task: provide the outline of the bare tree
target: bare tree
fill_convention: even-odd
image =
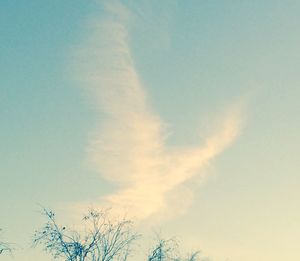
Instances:
[[[11,245],[8,243],[1,241],[0,242],[0,255],[4,253],[4,252],[8,252],[11,253],[12,251]],[[0,228],[0,232],[2,231]]]
[[[12,250],[9,244],[1,241],[0,244],[0,255],[4,253],[4,252],[8,252],[11,253],[12,251]]]
[[[177,240],[173,238],[169,239],[163,239],[159,238],[158,242],[155,246],[151,251],[149,255],[147,260],[150,261],[200,261],[204,261],[204,259],[199,259],[199,251],[194,252],[189,255],[185,258],[181,257],[179,253],[178,248],[179,248]]]
[[[177,243],[175,239],[166,239],[168,240],[163,239],[159,239],[158,242],[152,250],[149,256],[148,257],[148,261],[157,261],[172,260],[176,260],[176,256],[178,255],[177,250]]]
[[[140,236],[133,231],[133,222],[129,220],[123,219],[120,221],[112,221],[108,216],[108,210],[100,211],[90,210],[88,214],[83,219],[85,230],[81,232],[67,229],[65,226],[60,226],[56,221],[54,212],[44,209],[43,212],[47,219],[45,226],[36,231],[33,242],[35,246],[39,244],[44,246],[44,250],[52,254],[54,258],[63,258],[67,261],[108,261],[112,260],[125,261],[130,253],[132,243]]]

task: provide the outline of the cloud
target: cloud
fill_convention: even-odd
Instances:
[[[145,219],[167,209],[171,214],[172,208],[166,206],[168,195],[172,194],[175,199],[177,191],[185,182],[202,173],[201,170],[215,157],[233,142],[239,134],[240,124],[239,108],[232,109],[225,115],[215,132],[198,146],[186,148],[169,148],[166,144],[167,131],[164,122],[151,109],[147,100],[147,94],[135,68],[134,61],[129,46],[128,22],[130,18],[130,12],[122,5],[116,2],[106,6],[106,14],[99,19],[95,19],[91,22],[87,39],[79,51],[80,57],[80,69],[77,74],[93,98],[96,106],[107,115],[102,121],[99,129],[92,139],[89,148],[89,156],[99,173],[106,179],[116,185],[116,191],[111,194],[99,198],[99,205],[105,204],[113,206],[114,209],[123,210],[138,219]],[[192,193],[186,193],[188,198],[192,198]]]

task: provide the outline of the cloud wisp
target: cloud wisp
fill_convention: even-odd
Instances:
[[[177,188],[195,176],[201,175],[201,170],[214,158],[233,142],[239,133],[240,125],[239,109],[235,109],[225,115],[217,131],[198,146],[186,148],[171,148],[166,145],[166,130],[164,122],[151,109],[147,101],[147,95],[136,70],[129,46],[128,21],[130,17],[130,13],[123,5],[115,4],[106,6],[107,16],[92,21],[90,34],[80,51],[81,61],[79,76],[83,81],[85,86],[95,99],[95,103],[106,116],[101,123],[101,127],[91,141],[89,149],[89,155],[99,173],[106,179],[116,185],[117,189],[109,195],[99,198],[99,205],[104,204],[112,205],[114,209],[123,210],[138,219],[145,219],[164,210],[172,211],[167,205],[168,195],[177,193]]]

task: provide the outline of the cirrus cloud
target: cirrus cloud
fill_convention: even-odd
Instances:
[[[177,190],[186,182],[196,176],[203,175],[203,168],[235,140],[240,130],[240,110],[238,106],[230,109],[223,117],[217,130],[208,137],[199,146],[184,148],[171,148],[167,146],[166,139],[167,135],[165,125],[161,118],[153,112],[147,100],[147,94],[135,67],[129,44],[128,22],[131,13],[122,5],[116,2],[106,5],[106,15],[100,19],[94,19],[91,23],[90,34],[79,50],[80,56],[79,76],[84,84],[84,86],[95,99],[95,103],[106,116],[96,134],[91,141],[89,148],[89,157],[95,165],[98,172],[106,179],[116,185],[116,191],[98,198],[99,205],[108,204],[121,211],[125,211],[136,218],[143,219],[166,210],[172,213],[172,207],[168,207],[167,204],[170,193],[176,197]],[[187,204],[188,200],[181,203]]]

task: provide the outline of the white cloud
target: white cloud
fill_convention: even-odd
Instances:
[[[80,51],[80,67],[79,76],[83,81],[84,85],[95,98],[95,102],[101,111],[107,114],[101,127],[92,140],[89,149],[90,157],[100,174],[110,181],[117,185],[117,190],[109,195],[99,198],[99,205],[104,204],[112,205],[114,209],[125,210],[136,218],[143,219],[167,210],[172,213],[172,208],[166,206],[167,194],[172,193],[176,197],[176,189],[196,175],[201,175],[201,171],[207,163],[233,142],[239,133],[240,123],[239,109],[235,108],[226,114],[216,132],[206,139],[202,145],[189,148],[168,148],[165,141],[166,137],[165,125],[159,117],[153,113],[147,102],[147,95],[135,67],[128,43],[128,33],[127,24],[130,14],[121,4],[106,5],[107,15],[91,23],[90,36]],[[192,194],[188,193],[188,198],[192,198]],[[186,200],[182,203],[190,201]]]

